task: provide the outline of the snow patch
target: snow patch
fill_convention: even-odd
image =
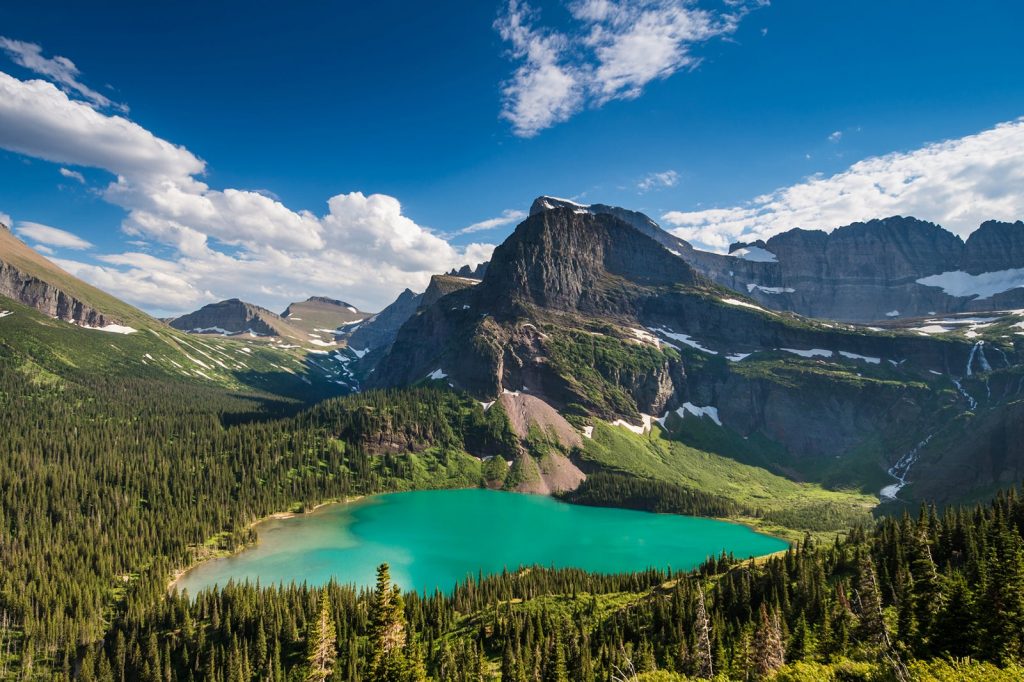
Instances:
[[[12,312],[14,311],[0,310],[0,318],[2,318],[10,315],[14,313]]]
[[[650,430],[652,425],[653,417],[647,414],[641,414],[642,420],[642,425],[634,425],[622,419],[618,419],[611,423],[614,426],[622,426],[635,433],[641,435]]]
[[[893,310],[885,313],[886,317],[888,317],[892,318],[897,317],[901,314],[899,310]]]
[[[428,374],[426,378],[433,380],[438,380],[445,379],[448,375],[441,369],[439,368]]]
[[[677,333],[665,328],[655,328],[649,327],[648,329],[651,331],[679,342],[702,352],[717,356],[717,351],[709,349],[703,346],[687,334]]]
[[[880,364],[881,359],[877,357],[865,356],[845,351],[839,351],[839,354],[845,358],[864,361],[870,364]]]
[[[491,401],[485,402],[481,401],[480,404],[485,412],[487,410],[494,405],[495,401]]]
[[[933,334],[937,334],[949,332],[951,329],[938,324],[930,324],[920,327],[912,328],[912,330],[926,335]]]
[[[739,362],[743,360],[751,355],[751,353],[736,353],[729,355],[725,356],[728,361],[735,362]]]
[[[948,295],[958,297],[975,297],[979,299],[984,299],[1012,289],[1024,287],[1024,268],[1018,268],[984,273],[973,275],[960,270],[941,273],[916,280],[921,285],[940,288]]]
[[[697,417],[701,417],[708,416],[717,426],[722,426],[719,416],[717,408],[712,406],[697,406],[690,402],[685,402],[681,407],[677,409],[677,413],[681,418],[685,418],[686,412]]]
[[[139,331],[131,327],[115,324],[111,324],[101,327],[97,327],[84,325],[80,325],[84,328],[112,333],[123,334],[131,334]]]
[[[832,351],[823,349],[810,349],[806,350],[786,348],[780,348],[779,350],[798,355],[805,358],[822,357],[832,357]]]
[[[332,347],[338,345],[334,342],[326,342],[320,339],[309,339],[309,343],[317,346],[326,347]]]
[[[639,328],[631,328],[630,330],[636,338],[638,340],[644,343],[660,348],[661,342],[655,335],[646,330]]]
[[[583,427],[583,436],[589,439],[592,439],[594,428],[591,424]]]
[[[769,313],[771,312],[761,307],[748,302],[732,298],[719,299],[724,303],[731,305],[749,308],[763,312]]]
[[[748,293],[752,293],[756,289],[767,294],[772,294],[795,293],[795,289],[787,287],[770,287],[752,283],[748,283],[746,286],[748,290]]]

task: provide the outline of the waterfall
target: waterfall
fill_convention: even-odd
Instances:
[[[912,449],[901,457],[893,466],[888,469],[887,473],[894,478],[897,482],[893,484],[886,486],[880,491],[880,497],[890,500],[895,500],[899,492],[907,483],[907,476],[911,468],[918,458],[920,452],[930,441],[935,434],[930,434]]]

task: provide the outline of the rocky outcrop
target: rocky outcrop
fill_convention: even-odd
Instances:
[[[207,305],[196,311],[174,319],[170,323],[172,327],[183,331],[195,333],[232,334],[250,333],[261,336],[285,336],[300,339],[302,334],[291,327],[278,315],[264,308],[234,298]]]
[[[433,275],[427,288],[419,300],[418,307],[428,307],[449,294],[478,284],[480,280],[454,275]]]
[[[47,282],[22,271],[11,264],[0,260],[0,295],[10,298],[53,318],[91,327],[103,327],[120,322]]]

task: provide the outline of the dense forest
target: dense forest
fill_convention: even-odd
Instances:
[[[917,517],[887,518],[870,530],[854,529],[845,540],[821,546],[809,541],[761,562],[742,562],[723,556],[684,576],[655,571],[609,576],[537,568],[467,581],[448,595],[401,594],[389,584],[386,565],[379,570],[376,590],[357,590],[350,586],[263,588],[239,584],[199,595],[193,602],[181,595],[155,602],[147,612],[118,617],[103,646],[88,648],[80,672],[81,679],[332,680],[495,680],[523,682],[614,680],[755,679],[804,680],[1022,679],[1024,653],[1024,503],[1013,490],[988,505],[938,513],[926,507]]]
[[[934,510],[853,530],[841,542],[800,542],[785,554],[752,563],[719,556],[693,574],[643,573],[607,576],[534,568],[467,581],[449,594],[401,594],[391,586],[385,566],[373,591],[342,585],[265,588],[237,584],[189,598],[166,593],[172,571],[253,540],[250,523],[274,511],[304,509],[322,501],[388,490],[484,485],[488,468],[466,452],[512,457],[521,446],[503,412],[442,388],[426,387],[338,398],[307,408],[269,396],[243,395],[151,378],[53,373],[0,347],[0,404],[6,427],[0,443],[0,679],[165,680],[507,680],[524,681],[712,678],[746,679],[963,679],[1019,679],[1024,658],[1024,505],[1013,491],[978,509]],[[598,473],[569,498],[575,502],[719,516],[737,511],[729,501],[674,485]]]

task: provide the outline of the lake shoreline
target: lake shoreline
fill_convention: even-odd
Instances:
[[[174,572],[167,585],[167,593],[181,592],[183,580],[199,568],[223,559],[228,559],[259,546],[262,540],[258,535],[252,540],[237,547],[232,551],[220,550],[214,555],[197,555],[189,565]],[[367,495],[354,496],[349,498],[328,500],[317,504],[305,512],[280,511],[269,514],[254,520],[246,526],[250,529],[254,529],[264,523],[305,517],[320,511],[356,502],[365,498],[370,498],[401,493],[430,492],[434,489],[406,491],[391,491]],[[787,546],[773,551],[750,556],[749,560],[762,559],[788,550],[793,542],[793,538],[765,532],[757,526],[753,519],[737,518],[718,518],[666,513],[654,513],[653,516],[676,517],[718,522],[745,528],[753,534],[784,543]],[[569,507],[584,508],[593,506],[570,504],[556,496],[527,494],[523,497],[541,497]],[[610,507],[610,509],[629,512],[650,513],[623,507]],[[464,488],[439,489],[436,491],[480,490],[480,488],[468,487]],[[705,559],[716,555],[721,551],[733,551],[726,547],[721,550],[710,551]],[[601,569],[589,569],[584,566],[578,566],[583,570],[601,573]]]
[[[235,556],[248,549],[257,545],[259,541],[258,535],[255,541],[242,544],[232,550],[219,550],[214,555],[194,558],[188,565],[174,570],[171,575],[165,591],[169,594],[174,593],[180,580],[194,570],[208,562]],[[274,512],[258,518],[245,525],[247,530],[252,530],[261,524],[271,521],[292,519],[313,514],[321,509],[332,505],[353,503],[369,496],[363,495],[358,495],[339,499],[332,499],[317,503],[307,511],[298,512],[288,511]]]

